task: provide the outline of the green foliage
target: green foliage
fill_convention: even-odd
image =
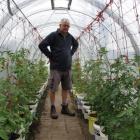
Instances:
[[[77,91],[80,93],[85,91],[85,86],[87,81],[85,80],[87,79],[84,79],[81,67],[79,61],[76,60],[73,64],[72,71],[73,71],[72,74],[72,78],[73,84]]]
[[[102,85],[104,81],[103,77],[104,73],[102,73],[102,69],[103,70],[101,66],[102,65],[102,61],[98,60],[94,61],[95,60],[91,60],[89,61],[85,64],[83,72],[87,82],[86,83],[85,88],[86,86],[85,90],[86,88],[85,94],[86,92],[87,96],[86,98],[88,99],[89,103],[93,105],[93,101],[95,97],[95,95],[99,93],[102,87],[101,85]]]
[[[84,92],[86,93],[86,97],[92,106],[92,109],[97,111],[97,115],[99,120],[99,124],[104,126],[105,134],[107,134],[111,140],[139,140],[140,138],[139,131],[140,133],[140,107],[139,78],[137,81],[136,73],[132,65],[136,62],[129,63],[125,63],[125,59],[124,56],[120,56],[120,58],[116,59],[111,65],[110,63],[109,71],[106,70],[104,66],[105,64],[103,57],[106,53],[106,51],[102,50],[101,51],[99,60],[91,60],[87,62],[86,63],[82,71],[81,69],[82,80],[87,82],[82,83],[80,79],[78,84],[74,81],[76,87],[78,86],[85,87]]]
[[[103,84],[102,89],[98,94],[96,94],[94,101],[93,99],[95,109],[98,110],[98,116],[101,125],[105,126],[105,130],[106,134],[108,134],[112,140],[130,140],[135,139],[136,133],[132,132],[138,128],[135,128],[135,122],[136,116],[134,115],[134,111],[137,105],[137,99],[139,98],[139,94],[137,90],[135,89],[134,88],[134,83],[135,77],[133,74],[133,70],[126,64],[124,62],[122,58],[118,58],[115,63],[111,65],[110,71],[110,75],[111,79],[106,80]]]
[[[22,49],[14,53],[10,52],[6,52],[1,55],[0,58],[0,68],[1,72],[3,75],[0,80],[0,115],[1,113],[0,120],[0,137],[5,140],[8,140],[8,136],[13,132],[18,132],[23,126],[25,130],[24,134],[26,132],[34,116],[30,113],[29,106],[30,102],[35,102],[37,98],[37,92],[40,88],[43,83],[46,79],[48,74],[47,71],[47,67],[46,67],[44,62],[41,60],[35,62],[31,62],[28,58],[30,54],[28,50]]]

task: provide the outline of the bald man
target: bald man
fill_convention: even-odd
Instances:
[[[39,45],[39,47],[42,53],[43,53],[49,58],[50,62],[50,76],[48,82],[50,98],[51,104],[50,115],[52,119],[56,119],[58,118],[58,114],[55,107],[55,93],[57,90],[60,83],[61,81],[62,91],[62,108],[61,113],[65,115],[71,116],[75,116],[75,113],[71,112],[68,107],[67,97],[68,97],[69,92],[71,89],[72,88],[71,71],[72,57],[78,47],[78,43],[72,35],[68,32],[70,27],[70,23],[68,19],[64,18],[60,20],[59,29],[57,29],[57,31],[50,33]],[[47,48],[50,47],[50,50]]]

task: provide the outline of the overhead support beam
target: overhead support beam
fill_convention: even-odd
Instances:
[[[72,1],[73,0],[69,0],[68,6],[68,10],[70,10],[71,5]]]
[[[67,8],[63,7],[55,7],[54,10],[69,10]]]
[[[54,5],[54,0],[51,0],[51,6],[53,11],[54,9],[55,6]]]
[[[64,10],[62,9],[70,10],[71,5],[72,1],[73,0],[68,0],[68,4],[67,7],[55,7],[55,3],[54,0],[51,0],[51,4],[52,10],[57,10],[61,9]]]
[[[10,0],[7,0],[7,8],[10,15],[13,16],[13,15],[10,5]]]

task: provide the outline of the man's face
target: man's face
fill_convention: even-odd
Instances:
[[[66,33],[68,32],[70,25],[68,22],[64,22],[60,24],[60,31]]]

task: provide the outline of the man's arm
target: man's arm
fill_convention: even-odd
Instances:
[[[39,48],[43,54],[44,53],[50,60],[52,56],[51,57],[51,53],[48,48],[50,46],[52,46],[53,42],[53,36],[54,36],[52,32],[51,34],[50,34],[44,39],[43,39],[39,45]]]
[[[73,37],[72,38],[72,47],[71,54],[73,55],[76,51],[77,50],[78,46],[79,45],[77,40]]]

